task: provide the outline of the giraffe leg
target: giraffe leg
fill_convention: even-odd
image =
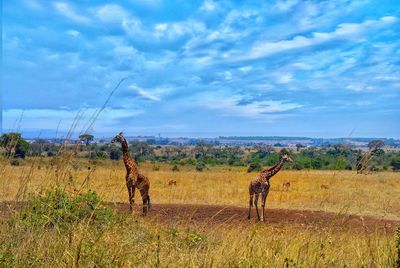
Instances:
[[[261,217],[261,221],[264,221],[265,219],[265,204],[266,194],[264,190],[262,193],[262,206]]]
[[[251,211],[253,204],[253,194],[250,194],[249,204],[248,219],[252,218],[251,217]]]
[[[150,197],[147,193],[147,210],[149,211],[151,206],[150,201]]]
[[[265,207],[266,199],[268,195],[269,191],[269,186],[263,191],[262,196],[262,221],[265,221]]]
[[[258,220],[260,220],[260,217],[258,207],[258,203],[259,195],[257,192],[255,195],[255,200],[254,205],[255,203],[256,212]]]
[[[134,200],[135,191],[135,187],[133,186],[131,182],[128,182],[127,184],[129,199],[130,208],[130,212],[133,212]]]
[[[148,196],[147,191],[144,191],[142,188],[141,192],[142,200],[143,201],[142,210],[143,215],[146,215],[147,214],[148,206],[149,199]]]

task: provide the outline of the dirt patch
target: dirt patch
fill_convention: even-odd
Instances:
[[[294,225],[303,228],[312,228],[323,229],[334,228],[340,230],[350,230],[371,232],[376,230],[389,233],[393,233],[400,222],[398,221],[382,219],[371,217],[345,214],[341,214],[319,211],[296,210],[280,209],[266,209],[266,219],[265,224],[270,224],[275,226]],[[202,205],[164,204],[157,204],[152,206],[151,210],[148,216],[160,223],[177,224],[190,224],[206,226],[207,225],[222,225],[220,224],[233,225],[252,226],[258,222],[255,215],[255,211],[252,211],[253,218],[249,221],[247,217],[248,210],[245,208],[230,206]],[[121,213],[129,213],[129,205],[125,203],[108,204],[115,208]],[[139,213],[139,208],[135,208],[135,213]]]
[[[294,210],[282,209],[266,209],[266,222],[261,224],[268,224],[276,226],[294,225],[303,228],[310,228],[323,229],[334,228],[340,230],[348,230],[372,232],[376,230],[392,234],[400,223],[399,221],[381,219],[367,216],[363,216],[333,213],[320,211]],[[255,211],[253,211],[254,218],[250,220],[247,219],[248,210],[245,208],[230,206],[202,205],[164,204],[154,204],[149,212],[148,217],[160,223],[173,224],[186,224],[206,226],[207,225],[233,225],[252,226],[258,222],[255,218]],[[26,206],[25,202],[12,202],[0,202],[0,217],[6,217]],[[106,203],[111,207],[115,208],[119,213],[129,214],[129,204],[125,203]],[[135,213],[139,213],[139,208],[135,207]]]

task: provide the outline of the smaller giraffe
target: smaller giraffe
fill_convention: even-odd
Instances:
[[[128,191],[130,207],[131,213],[133,210],[135,191],[137,187],[141,195],[143,202],[143,215],[146,215],[148,210],[150,209],[150,198],[149,193],[150,183],[148,178],[144,175],[139,173],[137,164],[132,158],[130,154],[127,141],[121,132],[112,139],[111,143],[119,142],[121,144],[123,152],[123,159],[126,169],[126,183]]]
[[[251,211],[253,204],[253,196],[255,196],[254,203],[256,208],[257,216],[258,220],[264,221],[265,207],[265,203],[269,192],[270,186],[270,181],[269,183],[270,178],[280,171],[280,170],[286,162],[293,162],[290,156],[286,153],[282,153],[278,163],[272,167],[267,169],[262,170],[258,176],[253,180],[251,182],[249,186],[249,193],[250,197],[249,204],[248,219],[252,218],[251,217]],[[262,202],[261,219],[258,210],[258,200],[260,193],[262,198]]]

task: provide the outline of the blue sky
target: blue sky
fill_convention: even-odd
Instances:
[[[80,118],[75,132],[83,131],[91,116],[105,101],[108,95],[122,77],[129,77],[115,93],[91,130],[96,136],[108,136],[123,130],[129,135],[151,135],[213,137],[220,135],[272,135],[326,137],[400,137],[400,2],[392,0],[365,0],[305,1],[295,0],[249,1],[122,0],[118,1],[88,0],[73,1],[25,0],[3,1],[3,93],[3,131],[19,129],[27,136],[54,136],[56,132],[65,133],[71,126],[75,118]]]

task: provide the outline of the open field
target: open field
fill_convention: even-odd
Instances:
[[[246,220],[248,198],[247,184],[258,173],[247,173],[244,167],[212,166],[202,172],[196,172],[193,166],[180,166],[178,172],[173,172],[168,164],[157,164],[159,170],[149,163],[140,164],[141,171],[150,177],[153,208],[147,217],[140,217],[138,204],[133,215],[128,214],[127,193],[124,181],[125,170],[122,161],[107,161],[94,163],[82,159],[74,160],[62,173],[57,181],[55,168],[51,166],[48,159],[28,159],[20,166],[3,165],[0,190],[2,217],[0,228],[0,263],[6,266],[24,267],[28,263],[34,267],[50,266],[87,267],[114,267],[118,266],[139,267],[304,267],[346,266],[389,267],[395,265],[396,253],[394,231],[400,220],[400,182],[398,173],[383,172],[366,175],[358,175],[349,171],[280,171],[272,180],[272,189],[267,201],[267,223]],[[80,191],[95,190],[110,207],[118,211],[118,217],[100,228],[84,222],[77,222],[70,229],[26,227],[18,217],[10,215],[10,208],[24,204],[30,193],[40,194],[57,186],[63,188],[73,195]],[[288,190],[282,189],[282,184],[288,181],[292,184]],[[170,179],[178,181],[176,186],[167,185]],[[136,204],[142,203],[137,192]],[[15,204],[9,200],[20,200]]]
[[[319,210],[338,213],[347,213],[361,215],[368,215],[382,218],[400,220],[400,174],[392,172],[380,172],[367,175],[361,175],[351,171],[287,171],[283,170],[271,179],[272,186],[267,202],[267,208],[277,208],[311,210]],[[202,172],[196,172],[193,166],[182,166],[178,172],[171,171],[171,166],[166,164],[155,164],[161,168],[157,171],[153,170],[153,164],[147,163],[140,165],[141,171],[150,177],[152,202],[159,204],[196,204],[227,205],[243,207],[248,207],[248,185],[250,180],[255,177],[257,173],[247,173],[245,167],[238,167],[216,166]],[[59,183],[69,191],[75,189],[94,190],[107,202],[127,202],[127,192],[125,184],[125,171],[122,161],[106,161],[96,166],[86,160],[79,160],[74,164],[75,168],[68,169]],[[47,163],[37,161],[33,164],[29,161],[23,166],[5,166],[0,181],[0,196],[1,200],[23,199],[30,192],[38,192],[52,188],[57,184],[54,168],[50,168]],[[288,190],[283,189],[282,184],[289,181],[291,185]],[[168,185],[168,180],[177,180],[177,186]],[[326,185],[328,189],[322,189],[320,185]],[[142,201],[137,193],[136,201]],[[27,181],[26,188],[22,186],[24,181]]]

